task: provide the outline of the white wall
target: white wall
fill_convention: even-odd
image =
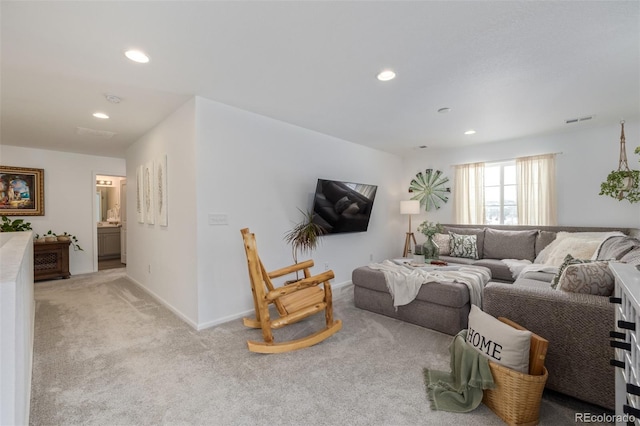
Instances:
[[[640,227],[640,203],[634,204],[599,195],[600,183],[604,181],[610,171],[617,169],[619,154],[620,126],[618,122],[591,129],[581,129],[580,127],[558,134],[525,138],[517,140],[447,149],[426,149],[404,158],[404,180],[407,186],[418,171],[428,168],[440,169],[450,178],[452,190],[454,173],[453,165],[483,161],[489,162],[547,153],[558,153],[556,165],[557,173],[558,225],[630,227]],[[640,169],[640,156],[633,153],[636,146],[640,145],[640,123],[636,121],[626,121],[625,126],[627,153],[630,169]],[[453,223],[453,193],[448,203],[438,211],[423,213],[415,219],[415,225],[426,219],[443,223]]]
[[[401,255],[404,238],[399,213],[401,158],[202,98],[197,98],[196,118],[197,136],[197,202],[199,309],[199,323],[203,326],[217,324],[253,308],[250,287],[240,229],[248,226],[256,235],[259,252],[267,269],[276,269],[293,263],[290,249],[282,237],[302,217],[298,209],[306,210],[312,208],[312,200],[318,178],[323,178],[378,185],[368,232],[325,236],[320,247],[311,257],[316,261],[315,271],[322,271],[326,262],[336,275],[333,285],[337,287],[350,281],[352,269],[369,263],[370,255],[377,261]],[[208,214],[227,214],[228,225],[208,225]]]
[[[96,174],[118,175],[125,176],[125,159],[105,157],[2,145],[0,155],[2,165],[44,169],[45,207],[45,216],[34,216],[22,217],[31,223],[34,233],[42,234],[50,230],[56,233],[67,232],[77,237],[84,251],[75,251],[70,248],[70,271],[72,275],[95,272],[94,264],[96,241],[96,228],[94,207]]]
[[[198,256],[196,252],[196,200],[198,195],[196,191],[195,126],[195,101],[193,98],[176,111],[129,148],[126,153],[127,167],[127,273],[130,278],[161,300],[171,309],[195,328],[198,322],[197,307],[197,266]],[[166,154],[167,160],[168,227],[159,226],[157,218],[154,224],[138,223],[136,208],[136,170],[138,166],[158,160]]]

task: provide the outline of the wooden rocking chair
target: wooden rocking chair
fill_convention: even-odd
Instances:
[[[329,270],[312,277],[309,270],[314,264],[313,259],[270,272],[266,271],[258,255],[255,235],[246,228],[241,230],[246,254],[255,310],[256,319],[244,318],[243,322],[245,326],[253,328],[261,328],[264,342],[248,341],[249,351],[261,353],[280,353],[308,347],[316,344],[331,336],[341,329],[342,321],[333,319],[331,286],[329,280],[334,278],[334,272]],[[325,311],[326,327],[321,330],[306,337],[286,342],[275,343],[271,329],[277,329],[299,321],[323,310]],[[275,288],[271,279],[287,275],[298,271],[304,271],[304,278],[291,284]],[[278,318],[271,320],[268,306],[273,303],[279,314]],[[323,283],[323,288],[318,286]]]

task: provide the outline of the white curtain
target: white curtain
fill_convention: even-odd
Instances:
[[[483,224],[485,219],[484,200],[484,163],[474,163],[455,166],[454,199],[454,205],[455,223],[462,224]]]
[[[518,225],[529,225],[550,226],[557,225],[557,212],[555,166],[555,154],[516,158],[517,191]]]

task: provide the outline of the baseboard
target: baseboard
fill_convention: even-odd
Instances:
[[[255,313],[253,309],[252,309],[239,313],[233,314],[228,316],[213,320],[198,324],[196,328],[198,331],[216,326],[245,317],[255,318]]]
[[[197,323],[196,323],[190,319],[177,309],[161,297],[138,281],[127,274],[126,278],[136,285],[152,297],[171,311],[190,326],[196,330],[200,330]]]
[[[255,315],[253,309],[252,309],[202,323],[196,323],[187,317],[176,308],[161,297],[138,281],[127,274],[126,277],[129,280],[171,311],[190,326],[198,331],[213,327],[232,321],[240,319],[244,317],[252,317]],[[349,280],[342,283],[332,285],[332,289],[333,299],[336,300],[348,296],[353,293],[353,284],[351,280]]]
[[[196,328],[198,331],[220,325],[224,323],[240,319],[244,317],[255,317],[254,309],[251,309],[243,312],[234,314],[221,318],[198,324]],[[332,286],[332,292],[334,300],[345,297],[353,293],[353,284],[351,280],[338,284]]]
[[[351,280],[349,280],[339,284],[333,285],[332,286],[333,299],[340,299],[349,296],[353,294],[353,284]]]

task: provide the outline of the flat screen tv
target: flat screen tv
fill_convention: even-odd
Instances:
[[[363,232],[367,230],[377,189],[377,185],[371,185],[323,179],[318,179],[314,199],[314,217],[313,222],[322,226],[329,234],[353,232]]]

